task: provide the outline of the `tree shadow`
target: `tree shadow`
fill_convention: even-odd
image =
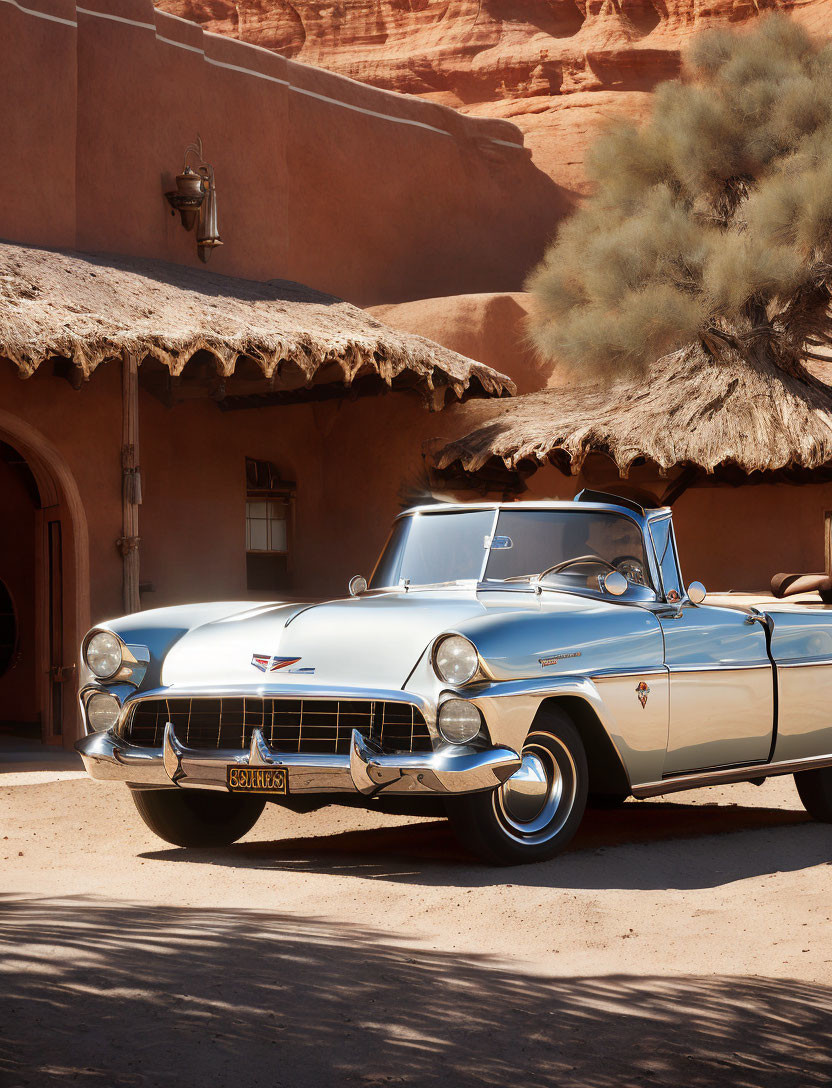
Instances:
[[[0,1075],[9,1086],[207,1085],[318,1086],[332,1084],[573,1085],[590,1088],[655,1085],[711,1088],[716,1083],[799,1088],[829,1084],[832,989],[821,984],[755,977],[617,975],[550,978],[502,966],[489,958],[414,948],[366,928],[271,912],[239,909],[154,907],[81,896],[64,900],[0,898],[0,941],[6,946],[2,964]]]
[[[627,802],[619,811],[588,811],[579,832],[566,852],[550,862],[508,869],[492,868],[477,862],[459,846],[446,819],[318,836],[242,842],[221,851],[166,849],[143,852],[142,858],[180,862],[198,861],[224,867],[303,871],[422,885],[480,887],[510,883],[520,886],[641,890],[709,888],[777,871],[796,871],[832,861],[828,830],[799,811],[729,805]]]

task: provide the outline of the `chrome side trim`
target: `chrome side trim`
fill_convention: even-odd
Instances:
[[[89,735],[76,744],[89,774],[98,780],[121,781],[135,789],[184,788],[227,790],[226,773],[228,766],[249,765],[285,768],[290,794],[356,792],[366,796],[378,794],[460,794],[495,789],[519,769],[522,761],[516,751],[503,745],[480,750],[464,746],[448,746],[430,753],[382,754],[369,745],[357,730],[352,731],[349,755],[280,752],[269,747],[259,729],[253,730],[250,750],[246,751],[188,749],[178,743],[172,724],[166,723],[162,748],[145,750],[129,744],[110,730]]]
[[[794,659],[786,661],[775,661],[776,665],[780,669],[815,667],[825,667],[832,666],[832,659]]]
[[[597,701],[598,697],[592,686],[590,678],[583,674],[568,674],[517,679],[497,681],[473,691],[466,692],[466,697],[475,702],[483,698],[509,698],[521,695],[544,695],[572,692],[582,694]]]
[[[668,672],[668,667],[664,665],[661,666],[644,668],[632,667],[618,669],[620,668],[612,668],[605,670],[601,670],[592,673],[591,678],[593,681],[597,680],[612,679],[633,676],[666,676]]]
[[[772,661],[765,662],[736,663],[732,662],[724,664],[718,663],[711,663],[700,665],[668,665],[671,675],[676,675],[692,673],[722,673],[730,671],[744,671],[758,669],[772,669]]]
[[[712,785],[727,784],[750,780],[757,778],[799,773],[803,771],[832,767],[832,754],[826,756],[787,761],[778,763],[746,764],[742,766],[681,775],[659,781],[632,787],[632,794],[638,798],[644,798]]]

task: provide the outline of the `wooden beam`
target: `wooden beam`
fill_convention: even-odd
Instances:
[[[700,474],[699,470],[693,466],[687,465],[681,472],[675,480],[669,484],[659,500],[659,505],[664,506],[672,506],[686,490],[695,484]]]
[[[139,455],[138,374],[139,359],[135,355],[125,354],[122,360],[122,442],[121,453],[122,475],[122,537],[117,542],[123,558],[123,606],[126,613],[138,612],[140,608],[139,581],[140,572],[139,537],[139,506],[142,500]]]

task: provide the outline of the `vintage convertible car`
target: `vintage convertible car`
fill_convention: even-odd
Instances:
[[[432,812],[439,802],[465,845],[490,862],[509,864],[550,858],[570,842],[589,798],[602,805],[714,784],[793,774],[804,805],[816,819],[832,820],[832,609],[822,602],[725,596],[712,602],[698,582],[684,590],[669,509],[646,509],[627,499],[584,491],[572,502],[440,504],[412,509],[399,516],[369,582],[354,577],[348,598],[322,603],[213,603],[147,611],[98,625],[84,638],[80,701],[88,735],[77,745],[93,778],[126,782],[145,823],[162,838],[180,846],[228,845],[250,830],[268,800],[303,812],[333,802],[366,804],[397,812]]]

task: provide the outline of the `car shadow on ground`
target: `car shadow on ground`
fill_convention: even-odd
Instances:
[[[73,1085],[83,1088],[243,1085],[266,1088],[319,1088],[324,1085],[580,1086],[584,1088],[679,1088],[710,1088],[717,1084],[794,1088],[828,1085],[832,989],[823,984],[755,976],[667,976],[632,974],[548,977],[480,956],[407,946],[407,937],[291,914],[239,908],[187,908],[112,901],[90,896],[32,900],[0,895],[0,1082],[14,1086]]]
[[[349,831],[331,835],[243,842],[222,850],[165,849],[144,852],[142,858],[179,862],[198,861],[229,867],[302,871],[426,885],[479,887],[510,882],[520,886],[597,888],[638,890],[707,888],[773,872],[798,870],[832,862],[832,844],[827,826],[813,823],[805,813],[775,808],[630,801],[616,811],[588,810],[580,830],[566,852],[550,862],[504,869],[481,865],[459,846],[447,821],[432,819],[381,828]]]

